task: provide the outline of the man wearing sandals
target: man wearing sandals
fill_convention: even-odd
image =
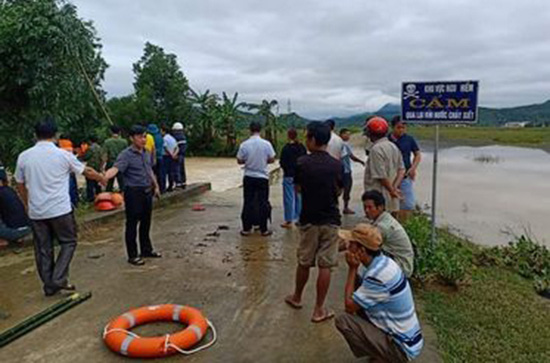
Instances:
[[[423,339],[416,313],[411,289],[407,279],[398,264],[381,252],[382,236],[376,227],[366,224],[359,224],[351,231],[340,231],[339,236],[349,244],[346,259],[349,268],[345,288],[345,313],[336,318],[336,327],[346,340],[355,356],[370,358],[370,362],[405,362],[418,358],[423,346]]]
[[[312,318],[312,322],[318,323],[334,317],[334,313],[324,307],[325,299],[328,292],[331,278],[331,269],[337,265],[338,253],[338,240],[337,235],[341,217],[338,202],[338,197],[343,186],[342,177],[342,165],[340,161],[332,157],[326,150],[331,134],[330,128],[327,124],[319,122],[310,122],[307,127],[307,134],[306,145],[311,154],[298,158],[294,182],[302,197],[303,204],[300,219],[301,241],[297,251],[298,259],[294,294],[286,297],[285,302],[292,307],[297,309],[301,308],[302,294],[309,277],[310,267],[318,266],[319,270],[317,282],[317,296]]]
[[[115,177],[118,173],[122,173],[125,187],[124,194],[126,221],[125,239],[128,256],[128,262],[133,265],[144,265],[143,258],[161,258],[160,253],[154,251],[150,237],[150,229],[152,216],[153,196],[160,197],[160,190],[152,166],[151,156],[145,149],[147,137],[145,128],[135,124],[130,131],[131,146],[124,150],[118,157],[113,167],[106,171],[105,178],[109,180]],[[138,253],[136,240],[137,236],[138,224],[139,228],[140,256]]]
[[[69,191],[69,180],[71,173],[82,174],[89,179],[103,183],[107,183],[97,171],[89,167],[85,167],[72,153],[57,147],[54,141],[57,135],[57,127],[53,119],[46,119],[38,124],[35,128],[35,133],[38,140],[34,147],[26,150],[18,156],[15,177],[19,193],[28,211],[34,236],[35,257],[38,273],[43,283],[43,289],[46,296],[53,296],[61,290],[75,290],[75,286],[68,282],[69,269],[77,244],[77,231]],[[56,259],[54,255],[54,238],[59,242],[59,252]]]

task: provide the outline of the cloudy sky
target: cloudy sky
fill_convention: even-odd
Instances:
[[[309,117],[328,117],[376,110],[386,103],[398,101],[400,83],[405,80],[444,80],[479,79],[481,83],[480,104],[500,107],[542,102],[550,98],[550,0],[508,0],[385,0],[282,0],[267,2],[255,0],[74,0],[82,18],[93,20],[104,45],[104,56],[109,64],[104,85],[110,96],[120,96],[132,92],[133,75],[131,65],[141,56],[146,40],[161,46],[168,52],[175,53],[193,89],[232,92],[238,91],[243,101],[253,102],[263,99],[278,99],[281,104],[281,112],[286,112],[288,98],[292,103],[292,110]]]

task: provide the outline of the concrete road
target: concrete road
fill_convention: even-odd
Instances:
[[[167,303],[189,305],[200,309],[218,328],[219,342],[208,350],[188,357],[174,356],[165,361],[184,360],[191,362],[302,362],[306,361],[329,362],[351,362],[355,360],[331,321],[320,324],[310,323],[314,299],[314,280],[310,281],[305,293],[304,309],[296,311],[283,304],[283,297],[292,292],[298,239],[298,230],[283,230],[278,227],[282,219],[280,182],[271,187],[275,234],[267,239],[256,236],[246,238],[239,236],[242,189],[234,189],[221,193],[211,192],[203,196],[154,212],[153,240],[155,247],[165,255],[162,259],[150,260],[141,268],[127,264],[122,240],[123,224],[119,222],[89,231],[81,231],[81,240],[72,268],[72,281],[80,290],[94,292],[91,299],[0,350],[0,362],[115,362],[127,359],[107,350],[100,335],[109,320],[135,307]],[[31,249],[0,258],[0,305],[4,318],[0,318],[0,329],[4,329],[54,303],[60,297],[48,298],[42,296]],[[330,307],[340,313],[343,309],[343,287],[346,274],[345,262],[341,255],[341,264],[335,272],[328,299]],[[135,332],[142,335],[161,335],[181,329],[177,324],[164,323],[135,328]],[[429,362],[440,361],[433,347],[433,334],[428,334],[429,345],[420,361]],[[207,207],[205,212],[192,212],[190,206],[193,201],[199,201]],[[207,237],[221,225],[228,226],[218,237]],[[360,217],[346,219],[346,225],[354,224]]]

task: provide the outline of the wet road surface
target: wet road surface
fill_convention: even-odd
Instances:
[[[279,226],[282,214],[281,186],[279,181],[271,188],[275,234],[269,238],[241,237],[238,232],[240,228],[241,189],[232,189],[221,193],[213,192],[154,212],[153,245],[165,255],[162,259],[148,260],[144,267],[135,267],[126,263],[122,238],[124,225],[117,223],[83,233],[71,271],[71,281],[83,291],[93,291],[92,298],[0,350],[0,362],[114,362],[126,360],[107,349],[101,338],[103,329],[110,319],[136,307],[166,303],[189,305],[200,309],[216,326],[219,336],[218,344],[208,350],[189,357],[175,356],[164,360],[168,361],[183,360],[191,362],[304,362],[308,361],[331,362],[350,362],[355,361],[346,344],[335,328],[333,321],[317,324],[310,323],[314,300],[314,279],[310,280],[305,292],[303,310],[292,310],[283,303],[283,298],[293,290],[298,236],[297,230],[282,230]],[[19,254],[11,254],[0,259],[1,292],[0,309],[11,315],[0,321],[0,329],[4,329],[55,302],[59,297],[43,298],[35,269],[32,251],[27,249]],[[338,313],[343,311],[343,290],[346,274],[345,263],[341,255],[340,265],[334,273],[327,305]],[[142,335],[161,335],[183,328],[171,322],[136,328],[135,332]],[[428,347],[420,361],[429,362],[437,361],[437,355],[432,347]],[[205,204],[206,212],[192,212],[190,206],[195,200]],[[229,227],[217,236],[206,236],[222,225]],[[348,225],[356,222],[361,217],[352,217],[345,220]],[[357,187],[354,194],[357,199],[362,189]]]

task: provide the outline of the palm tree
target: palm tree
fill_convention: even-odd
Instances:
[[[232,98],[229,98],[225,92],[222,93],[223,99],[223,103],[219,107],[219,117],[220,127],[223,131],[226,137],[226,149],[227,153],[231,153],[235,150],[236,146],[237,139],[236,128],[236,122],[239,115],[239,109],[247,105],[247,104],[243,102],[237,103],[238,93],[235,93]]]
[[[257,110],[256,114],[262,116],[265,120],[265,136],[276,148],[277,140],[277,122],[276,117],[272,110],[274,107],[278,106],[277,100],[272,100],[270,101],[266,100],[262,100],[261,104],[247,104],[248,110]]]
[[[219,97],[215,94],[210,94],[210,90],[207,90],[203,93],[199,93],[190,88],[192,102],[195,110],[198,112],[199,116],[201,131],[201,138],[203,146],[207,149],[211,144],[214,137],[214,128],[213,126],[217,104]]]

